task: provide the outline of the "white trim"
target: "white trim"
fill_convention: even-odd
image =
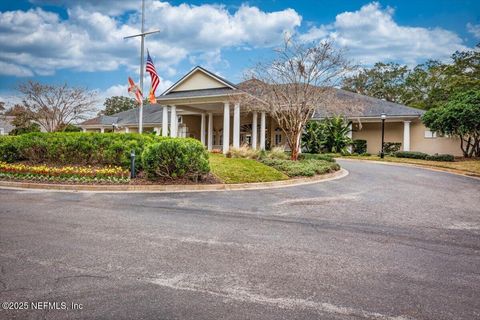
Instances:
[[[214,79],[219,82],[232,89],[238,89],[233,86],[227,83],[221,79],[213,73],[209,71],[205,71],[204,69],[199,66],[197,66],[185,75],[178,81],[169,88],[163,93],[160,95],[163,96],[169,93],[174,89],[187,80],[194,72],[199,71],[200,71],[209,77]]]

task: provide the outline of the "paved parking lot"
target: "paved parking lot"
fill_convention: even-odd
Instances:
[[[67,310],[51,310],[0,311],[0,318],[66,319],[364,319],[480,319],[480,180],[421,169],[359,162],[343,161],[341,165],[351,172],[343,179],[310,185],[269,190],[164,194],[82,193],[0,190],[0,302],[26,302],[38,308],[39,302],[65,303]]]

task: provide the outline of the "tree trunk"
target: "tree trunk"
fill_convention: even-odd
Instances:
[[[291,147],[291,160],[297,161],[298,159],[299,153],[300,141],[299,137],[300,133],[296,133],[298,134],[294,134],[291,140],[292,140]]]

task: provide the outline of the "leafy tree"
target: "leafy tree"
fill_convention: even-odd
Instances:
[[[309,121],[302,136],[302,146],[310,153],[318,153],[322,151],[344,153],[348,152],[347,147],[352,145],[352,140],[348,135],[351,130],[348,122],[341,116],[336,116],[334,117],[326,118],[320,121]]]
[[[447,88],[448,78],[446,74],[447,65],[443,64],[438,61],[431,60],[423,64],[417,65],[410,73],[407,77],[405,83],[405,94],[403,98],[403,103],[417,108],[429,110],[428,109],[437,107],[445,103],[448,99],[449,95],[449,91]]]
[[[323,120],[323,124],[324,128],[323,133],[325,137],[325,142],[324,146],[328,152],[343,153],[348,153],[347,147],[352,144],[352,139],[348,135],[351,130],[349,124],[344,118],[340,116],[335,117],[327,118]]]
[[[83,130],[79,127],[72,124],[68,124],[68,125],[63,126],[60,131],[65,132],[79,132]]]
[[[23,105],[31,115],[33,120],[47,131],[51,132],[60,130],[62,126],[81,120],[85,120],[94,109],[95,99],[95,93],[82,88],[75,88],[69,87],[65,84],[59,86],[42,84],[34,81],[29,81],[19,85],[19,91],[24,94]]]
[[[476,90],[469,90],[469,91],[457,93],[443,106],[428,110],[422,117],[423,123],[433,131],[452,136],[459,137],[461,142],[461,148],[465,157],[480,156],[480,91]]]
[[[10,131],[9,135],[19,135],[34,132],[40,132],[40,125],[39,125],[36,123],[30,123],[29,125],[21,127],[16,127],[12,130]]]
[[[13,135],[17,135],[32,132],[40,132],[40,127],[37,123],[33,122],[34,116],[24,105],[17,104],[5,111],[4,116],[12,116],[15,118],[11,122],[11,124],[16,127],[8,134]]]
[[[113,96],[111,97],[106,99],[104,103],[105,109],[100,112],[99,114],[104,115],[112,115],[120,112],[129,110],[135,108],[137,105],[135,101],[135,99],[127,97],[121,96]]]
[[[404,84],[409,71],[408,67],[393,63],[384,63],[378,62],[370,69],[365,69],[353,76],[346,78],[343,82],[342,89],[365,95],[370,96],[389,101],[399,103],[404,103],[405,88]]]
[[[311,153],[320,153],[325,143],[324,130],[324,126],[323,122],[319,121],[310,121],[306,123],[302,138],[302,148],[304,148],[306,152]]]

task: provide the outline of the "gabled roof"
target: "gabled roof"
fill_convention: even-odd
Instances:
[[[234,84],[223,78],[211,72],[206,69],[199,66],[197,66],[194,68],[160,95],[163,96],[168,95],[173,93],[172,91],[176,88],[183,83],[194,74],[197,72],[201,72],[208,76],[209,77],[222,84],[227,88],[235,90],[237,88]],[[194,91],[198,91],[196,90],[191,90]],[[210,88],[206,88],[204,89],[208,89]]]

